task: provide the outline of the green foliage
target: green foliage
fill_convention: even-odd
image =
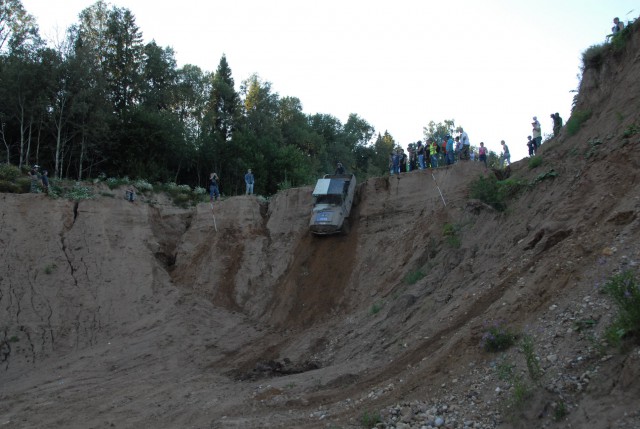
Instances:
[[[607,50],[607,45],[603,44],[598,45],[593,45],[583,52],[582,57],[582,68],[583,72],[591,68],[598,70],[602,65],[604,61],[604,56]]]
[[[371,412],[365,411],[362,415],[360,419],[361,426],[365,428],[371,428],[373,427],[377,424],[382,422],[380,414],[378,413]]]
[[[554,420],[556,421],[560,421],[564,419],[568,414],[568,410],[565,402],[563,401],[558,401],[554,409]]]
[[[119,187],[122,186],[130,184],[130,179],[126,176],[122,178],[118,178],[110,177],[106,179],[106,183],[109,188],[113,190],[114,189]]]
[[[26,184],[16,183],[10,181],[0,180],[0,192],[5,193],[22,193],[29,192],[30,184],[28,180]]]
[[[586,111],[576,111],[572,112],[571,116],[567,122],[565,128],[566,131],[569,136],[575,135],[579,130],[581,126],[586,120],[590,118],[592,113],[590,109]]]
[[[278,191],[283,191],[292,188],[292,182],[287,179],[286,179],[281,182],[278,183],[278,188],[277,186]]]
[[[55,180],[51,180],[49,188],[49,196],[52,198],[65,198],[70,200],[77,201],[94,198],[94,192],[93,188],[83,185],[79,183],[75,183],[71,186],[65,186],[63,182]]]
[[[502,211],[506,210],[506,205],[500,191],[500,187],[496,178],[492,176],[480,176],[470,184],[470,197],[473,198],[478,199],[483,202],[492,206],[497,210]]]
[[[513,384],[511,404],[514,407],[518,408],[523,406],[531,396],[532,392],[531,388],[527,384],[521,377],[516,377],[512,384]]]
[[[12,164],[2,163],[0,166],[0,181],[8,181],[12,182],[16,180],[21,174],[20,169],[16,166],[10,165]]]
[[[624,139],[629,138],[634,135],[639,133],[640,131],[640,126],[636,125],[637,124],[632,124],[624,130],[623,134],[622,135]]]
[[[548,171],[549,172],[542,173],[535,177],[533,181],[532,180],[532,185],[534,185],[539,183],[545,180],[557,177],[558,175],[559,174],[552,169]]]
[[[14,343],[19,342],[19,337],[14,335],[10,337],[9,340],[10,343]]]
[[[528,161],[528,167],[529,169],[533,169],[539,167],[543,162],[543,158],[540,156],[532,156],[534,157],[530,157]]]
[[[603,291],[608,294],[617,306],[618,312],[612,323],[605,331],[605,337],[610,344],[619,346],[624,338],[633,338],[640,341],[640,287],[634,273],[629,270],[612,277],[604,286]]]
[[[525,381],[515,370],[516,366],[512,364],[504,357],[496,366],[496,372],[499,379],[512,385],[511,392],[512,395],[509,400],[509,405],[518,408],[524,405],[526,401],[531,395],[532,391]]]
[[[206,191],[202,188],[191,189],[191,186],[185,184],[179,185],[173,182],[170,182],[165,184],[156,184],[152,187],[154,192],[163,192],[172,199],[173,204],[182,208],[186,208],[207,200]]]
[[[373,304],[370,309],[370,313],[371,315],[375,315],[379,313],[383,307],[383,303],[381,302],[377,302]]]
[[[54,263],[52,263],[45,266],[44,271],[46,275],[52,274],[53,272],[57,267],[58,266]]]
[[[522,339],[522,349],[525,357],[526,365],[528,370],[529,376],[531,380],[536,381],[540,379],[542,375],[542,370],[538,359],[535,353],[533,339],[530,335],[524,335]]]
[[[490,205],[500,212],[506,210],[506,200],[510,198],[514,197],[529,186],[525,181],[516,179],[507,179],[499,182],[494,176],[480,176],[470,184],[470,197],[481,200],[485,203]]]
[[[507,382],[511,382],[515,375],[514,371],[515,365],[510,363],[505,357],[496,365],[496,370],[498,378],[503,381]]]
[[[601,140],[597,138],[593,138],[588,141],[589,148],[585,154],[585,158],[588,159],[598,154],[598,147],[603,144]]]
[[[581,319],[574,322],[574,329],[579,332],[582,331],[593,328],[597,323],[597,321],[593,319],[589,318],[584,318],[586,319]]]
[[[135,181],[134,180],[133,185],[138,191],[142,193],[150,191],[152,191],[154,186],[144,179],[139,179]]]
[[[517,336],[501,322],[495,322],[486,327],[480,343],[483,349],[488,352],[497,352],[506,350],[514,344],[517,338]]]
[[[407,274],[404,279],[405,283],[409,285],[412,285],[416,283],[420,280],[425,277],[425,275],[421,270],[417,270],[415,271]]]
[[[461,244],[461,239],[459,235],[459,226],[452,224],[448,223],[443,226],[443,235],[446,241],[450,246],[455,248],[459,248]]]

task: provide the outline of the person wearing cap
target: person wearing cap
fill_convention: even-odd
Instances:
[[[246,195],[252,195],[253,193],[254,183],[255,181],[254,176],[250,167],[244,177],[245,182],[246,186]]]
[[[31,180],[30,192],[32,193],[36,193],[39,191],[38,187],[38,183],[40,180],[38,173],[38,170],[39,166],[34,164],[28,174]]]
[[[535,143],[535,152],[540,147],[542,138],[540,121],[539,123],[536,116],[533,117],[532,128],[532,134],[533,140]]]

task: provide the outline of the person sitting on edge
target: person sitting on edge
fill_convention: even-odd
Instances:
[[[135,190],[131,187],[125,191],[125,196],[126,200],[133,203],[135,200]]]
[[[612,35],[615,35],[624,29],[624,23],[621,21],[620,21],[618,17],[615,17],[613,20],[614,25],[612,28]]]

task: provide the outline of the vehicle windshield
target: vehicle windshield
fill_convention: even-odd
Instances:
[[[330,194],[328,195],[320,195],[316,196],[316,204],[342,205],[342,199],[341,195]]]

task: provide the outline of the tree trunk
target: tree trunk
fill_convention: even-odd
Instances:
[[[83,163],[83,159],[84,155],[86,138],[84,133],[83,132],[81,142],[81,146],[79,158],[78,180],[78,181],[82,181]]]

